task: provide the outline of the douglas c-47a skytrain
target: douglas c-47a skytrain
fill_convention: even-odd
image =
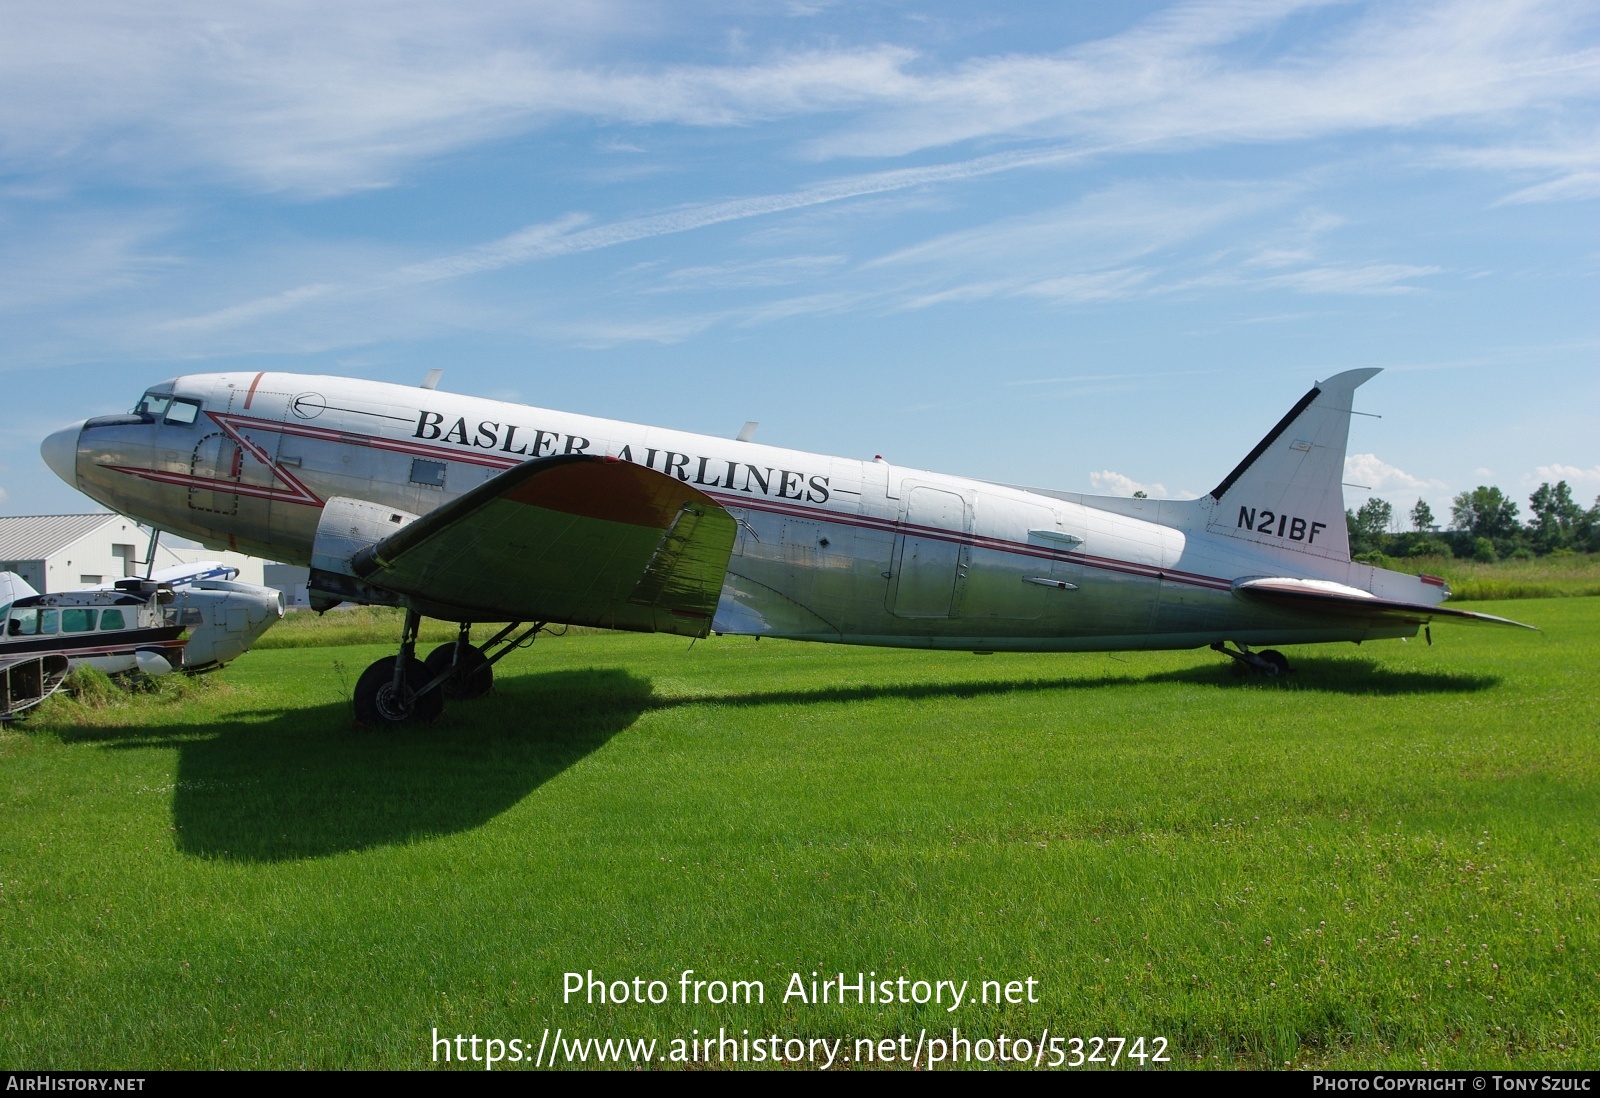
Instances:
[[[275,372],[190,375],[149,388],[130,414],[94,418],[53,433],[41,446],[46,463],[66,481],[113,510],[208,544],[309,566],[312,604],[323,609],[345,601],[405,608],[400,652],[367,668],[354,693],[358,719],[379,725],[438,715],[445,697],[473,697],[490,689],[493,662],[546,624],[565,623],[700,637],[715,632],[846,643],[982,651],[1072,651],[1211,647],[1267,675],[1285,670],[1284,656],[1261,646],[1410,637],[1435,619],[1517,624],[1439,605],[1449,594],[1442,580],[1379,569],[1350,561],[1341,483],[1353,394],[1377,370],[1362,368],[1317,383],[1207,497],[1182,501],[1104,497],[1019,487],[594,418],[392,384]],[[419,660],[414,649],[422,615],[460,623],[459,638]],[[481,646],[470,643],[472,624],[510,622]]]

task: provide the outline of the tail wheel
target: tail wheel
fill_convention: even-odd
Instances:
[[[425,664],[429,681],[448,671],[450,675],[440,685],[439,689],[451,700],[465,700],[479,697],[489,693],[493,683],[493,667],[479,647],[468,644],[459,645],[460,655],[457,659],[458,644],[451,642],[439,646],[428,655]],[[451,671],[452,660],[456,664]]]
[[[1275,677],[1284,675],[1289,671],[1289,664],[1287,659],[1280,651],[1268,649],[1257,653],[1260,659],[1271,666],[1271,670],[1266,673]]]
[[[354,694],[354,709],[357,722],[376,728],[393,728],[413,720],[431,723],[443,710],[444,697],[439,689],[422,692],[433,677],[423,662],[414,658],[407,659],[398,689],[395,682],[395,668],[400,656],[389,656],[376,661],[365,670],[357,681]]]

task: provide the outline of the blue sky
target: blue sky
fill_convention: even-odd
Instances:
[[[1386,368],[1361,394],[1346,478],[1402,505],[1427,497],[1442,517],[1454,492],[1492,482],[1522,500],[1541,480],[1567,479],[1586,505],[1600,492],[1600,7],[1530,0],[1381,4],[1240,0],[1186,4],[685,3],[5,3],[0,48],[0,513],[87,510],[38,460],[39,439],[65,421],[128,408],[146,384],[181,372],[267,368],[412,382],[442,366],[445,389],[730,436],[754,418],[761,441],[1067,490],[1193,495],[1211,488],[1314,380],[1351,367]]]

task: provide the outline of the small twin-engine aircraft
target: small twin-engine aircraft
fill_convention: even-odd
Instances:
[[[703,636],[713,632],[860,644],[997,652],[1211,647],[1266,675],[1285,671],[1285,657],[1261,646],[1409,637],[1436,620],[1517,623],[1439,605],[1449,594],[1442,579],[1387,571],[1350,561],[1341,482],[1354,390],[1379,371],[1359,368],[1316,384],[1209,495],[1191,501],[1103,497],[992,483],[866,461],[808,453],[728,440],[437,392],[437,371],[419,388],[323,376],[245,372],[185,376],[149,388],[130,414],[93,418],[49,435],[40,450],[60,477],[110,508],[211,545],[309,565],[312,605],[325,609],[343,601],[400,606],[407,612],[398,655],[378,660],[359,677],[354,700],[358,720],[381,725],[438,715],[445,697],[473,697],[490,689],[493,662],[548,623]],[[423,615],[459,623],[459,638],[417,659],[417,629]],[[469,641],[473,623],[511,621],[482,646]]]
[[[55,652],[35,652],[14,650],[5,645],[4,615],[0,613],[0,723],[12,719],[25,710],[40,703],[62,685],[71,668],[67,657]],[[16,598],[36,593],[20,576],[10,572],[0,572],[0,607],[6,607]]]
[[[85,665],[111,675],[136,671],[155,678],[179,669],[192,672],[216,669],[249,650],[252,643],[285,613],[281,594],[273,589],[236,581],[238,569],[213,561],[177,565],[143,578],[129,578],[79,590],[42,594],[13,573],[0,573],[0,659],[64,657],[63,671]]]

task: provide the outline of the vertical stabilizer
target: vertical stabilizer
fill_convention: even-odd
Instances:
[[[1285,550],[1341,561],[1350,560],[1342,484],[1354,390],[1381,371],[1371,368],[1347,371],[1315,385],[1210,494],[1215,502],[1207,531]]]
[[[39,593],[18,574],[0,571],[0,609],[8,606],[17,599],[34,595]]]

